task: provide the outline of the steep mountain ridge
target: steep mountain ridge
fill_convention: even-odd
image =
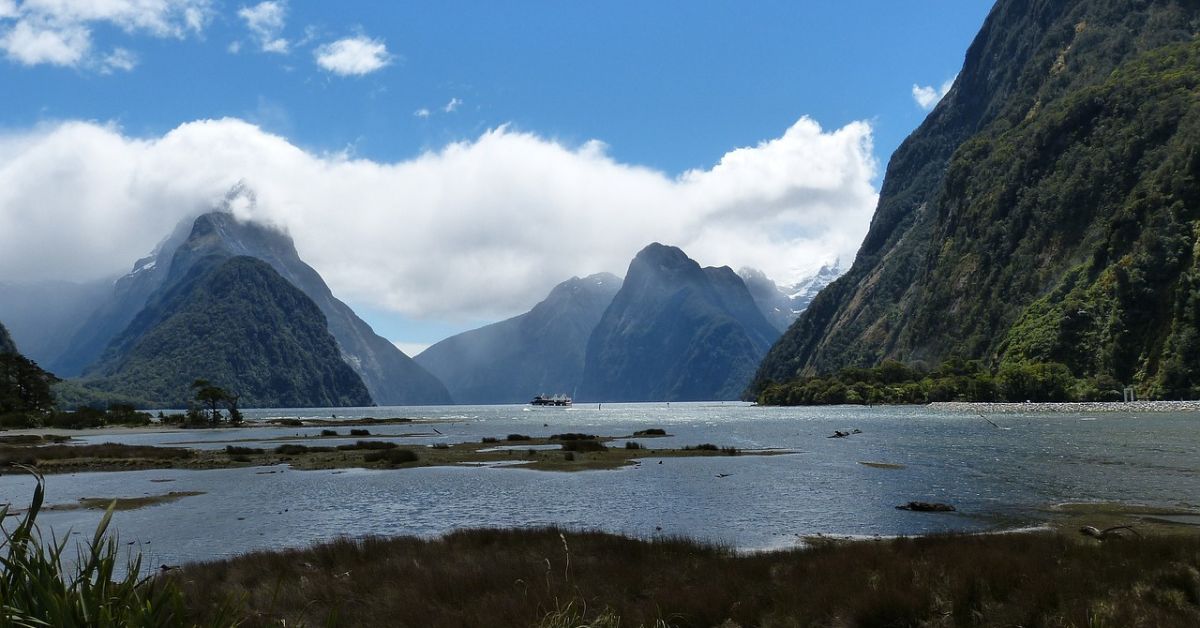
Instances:
[[[6,327],[0,322],[0,354],[17,354],[19,352]]]
[[[1190,369],[1167,384],[1164,356],[1190,352],[1194,313],[1195,174],[1196,60],[1194,36],[1200,25],[1200,5],[1168,0],[1000,0],[970,48],[956,84],[915,133],[897,151],[889,165],[872,225],[852,268],[820,294],[768,354],[750,391],[803,374],[827,373],[845,366],[871,366],[887,358],[932,364],[953,356],[990,362],[1050,360],[1066,362],[1077,376],[1108,374],[1161,394],[1200,384]]]
[[[370,405],[371,398],[361,379],[345,362],[318,306],[265,262],[252,257],[215,254],[192,258],[184,271],[151,298],[147,306],[111,345],[83,382],[89,387],[103,391],[128,395],[168,407],[184,407],[191,397],[190,384],[197,379],[205,379],[240,395],[244,407],[317,407]]]
[[[445,383],[457,403],[475,404],[528,402],[535,394],[573,393],[580,384],[588,339],[603,313],[621,285],[621,279],[607,272],[582,278],[575,277],[556,286],[545,299],[524,314],[443,340],[416,356],[415,360]]]
[[[589,337],[579,399],[602,401],[665,401],[734,399],[752,376],[756,365],[779,332],[765,319],[740,277],[728,267],[702,268],[679,249],[654,243],[641,250],[631,263],[624,282]]]
[[[111,341],[129,325],[167,278],[175,251],[190,235],[192,224],[189,219],[180,223],[167,238],[162,241],[149,256],[136,261],[131,272],[117,279],[99,300],[99,304],[77,328],[60,352],[47,363],[49,369],[62,377],[73,377],[81,374],[101,356]]]
[[[160,247],[161,252],[125,281],[141,291],[152,285],[157,290],[187,275],[192,265],[211,256],[229,257],[248,256],[265,261],[283,278],[306,294],[320,308],[337,343],[343,359],[358,373],[376,403],[382,405],[412,405],[450,403],[450,395],[439,381],[405,355],[391,343],[380,337],[346,305],[335,297],[317,272],[301,260],[290,237],[272,228],[251,222],[241,222],[228,212],[210,212],[194,219],[184,239],[173,237]],[[128,348],[126,343],[115,337],[106,352],[119,352]],[[139,279],[140,273],[153,273],[146,279]],[[147,304],[147,298],[142,298],[139,310]],[[144,329],[147,320],[134,326]],[[132,316],[126,325],[134,324],[136,319]]]

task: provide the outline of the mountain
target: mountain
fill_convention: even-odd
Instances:
[[[166,407],[183,407],[191,397],[191,382],[204,378],[239,395],[243,407],[321,407],[370,405],[371,398],[359,375],[345,362],[318,306],[260,259],[216,254],[190,259],[183,274],[157,292],[126,330],[116,338],[84,381],[88,387],[148,400]]]
[[[538,394],[573,393],[580,384],[588,338],[621,285],[621,279],[606,272],[582,278],[575,277],[556,286],[545,299],[524,314],[443,340],[416,356],[415,360],[445,383],[457,403],[477,404],[498,403],[525,403]]]
[[[781,288],[761,271],[753,268],[743,268],[737,272],[743,280],[753,299],[769,322],[782,334],[808,306],[819,291],[837,278],[840,274],[837,264],[822,266],[816,274],[786,288]]]
[[[850,270],[822,292],[768,354],[750,391],[800,375],[828,373],[846,366],[872,366],[886,359],[934,365],[951,357],[979,359],[992,366],[1027,361],[1062,362],[1078,377],[1107,376],[1138,384],[1144,396],[1195,394],[1200,384],[1200,259],[1195,248],[1200,227],[1200,51],[1200,4],[1173,0],[999,0],[970,48],[954,87],[891,158],[872,225]]]
[[[135,262],[131,272],[115,281],[110,287],[91,297],[97,304],[73,332],[63,328],[60,338],[67,339],[56,355],[48,355],[45,363],[49,369],[62,377],[76,377],[99,358],[113,338],[123,331],[146,304],[149,298],[166,280],[175,251],[186,239],[191,231],[191,219],[181,222],[169,236],[159,244],[151,254]],[[42,316],[54,316],[44,302],[34,302],[31,307]]]
[[[753,374],[755,368],[778,333],[762,315],[741,278],[728,267],[702,268],[677,248],[655,243],[644,248],[631,262],[623,284],[589,338],[578,398],[601,401],[658,401],[736,399]]]
[[[13,337],[21,346],[25,355],[41,364],[53,365],[68,349],[68,343],[79,331],[100,302],[106,299],[113,289],[111,279],[81,283],[58,281],[47,281],[14,283],[0,282],[0,317],[8,326]]]
[[[19,352],[6,327],[0,322],[0,354],[18,354]]]
[[[379,336],[344,303],[336,298],[317,272],[301,260],[290,237],[283,233],[256,223],[239,221],[231,214],[224,212],[212,212],[196,218],[190,236],[180,246],[172,263],[181,265],[171,273],[178,273],[187,267],[191,260],[213,254],[250,256],[267,262],[283,277],[310,297],[322,311],[347,363],[360,375],[378,405],[414,405],[451,403],[451,397],[442,383],[385,339]]]

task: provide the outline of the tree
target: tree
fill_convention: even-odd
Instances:
[[[0,414],[19,413],[45,414],[53,410],[54,402],[51,386],[61,380],[54,375],[40,368],[35,362],[15,353],[2,353],[0,357]]]
[[[200,402],[207,405],[209,409],[209,419],[211,423],[218,423],[221,419],[221,415],[217,405],[230,399],[229,393],[222,388],[212,385],[207,380],[201,379],[196,379],[190,387],[196,390],[195,399]]]

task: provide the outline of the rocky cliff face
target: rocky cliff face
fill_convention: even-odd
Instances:
[[[1199,278],[1195,248],[1200,200],[1195,183],[1200,172],[1197,84],[1200,4],[1169,0],[999,0],[970,49],[954,88],[891,158],[872,225],[851,269],[821,293],[765,358],[751,392],[771,381],[832,371],[845,366],[872,366],[887,358],[935,363],[953,356],[998,362],[1027,360],[1064,362],[1079,376],[1108,374],[1166,396],[1200,386],[1196,364]]]
[[[580,385],[588,339],[621,285],[621,279],[606,272],[582,278],[573,278],[556,286],[544,300],[524,314],[443,340],[415,357],[416,361],[445,383],[456,402],[472,404],[508,403],[525,403],[538,394],[573,394]]]
[[[583,377],[578,398],[591,401],[657,401],[734,399],[745,386],[761,358],[777,334],[761,313],[741,278],[729,268],[702,268],[679,249],[655,243],[642,250],[632,262],[620,291],[616,294],[588,341]]]

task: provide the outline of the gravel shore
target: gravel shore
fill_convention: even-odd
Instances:
[[[1200,401],[1136,401],[1134,402],[1081,402],[1059,403],[991,403],[957,402],[940,402],[930,403],[927,407],[932,410],[962,413],[974,412],[983,414],[1042,413],[1088,413],[1111,412],[1136,413],[1169,412],[1200,412]]]

